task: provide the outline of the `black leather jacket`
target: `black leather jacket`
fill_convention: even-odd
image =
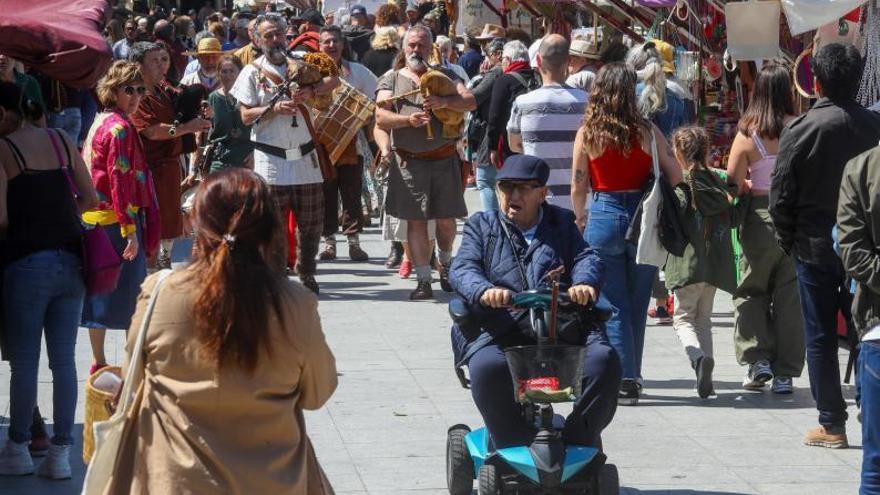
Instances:
[[[800,261],[817,265],[836,261],[837,256],[833,250],[832,231],[835,224],[840,186],[845,165],[852,158],[880,143],[880,115],[861,106],[854,101],[836,102],[822,97],[807,113],[792,121],[782,132],[770,193],[770,214],[774,224],[779,245],[785,252],[794,254]]]

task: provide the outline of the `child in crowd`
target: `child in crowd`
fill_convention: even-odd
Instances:
[[[706,130],[696,127],[683,127],[672,135],[673,151],[683,170],[684,181],[675,189],[679,205],[689,236],[689,243],[681,257],[670,255],[665,268],[666,285],[674,294],[676,303],[673,318],[673,327],[687,354],[696,373],[698,395],[704,399],[713,394],[712,373],[714,366],[711,319],[716,288],[732,293],[737,286],[731,236],[732,199],[725,182],[719,174],[709,168],[710,142]]]

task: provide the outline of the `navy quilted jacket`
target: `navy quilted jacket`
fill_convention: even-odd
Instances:
[[[538,287],[547,273],[561,265],[566,266],[560,282],[567,285],[586,284],[601,290],[604,279],[604,266],[595,251],[588,247],[574,222],[574,214],[568,210],[544,203],[543,216],[531,245],[527,245],[516,227],[497,211],[479,212],[470,217],[464,227],[461,246],[450,269],[450,282],[456,292],[473,307],[477,307],[481,296],[485,290],[497,286],[507,288],[514,292]],[[507,311],[499,311],[482,330],[494,338],[504,335],[516,329],[513,315]],[[453,342],[457,361],[479,335],[463,335],[460,329],[453,327]],[[528,284],[524,283],[514,255],[513,246],[506,236],[500,222],[505,222],[512,237],[525,267]]]

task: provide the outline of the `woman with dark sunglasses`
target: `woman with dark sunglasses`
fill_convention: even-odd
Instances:
[[[82,326],[89,328],[94,360],[90,374],[107,365],[103,349],[106,329],[129,329],[140,287],[146,276],[146,259],[158,246],[158,220],[147,221],[158,216],[152,175],[147,165],[142,142],[130,117],[137,109],[146,91],[138,63],[117,60],[97,86],[97,95],[105,111],[97,116],[84,145],[83,156],[89,167],[98,194],[99,204],[83,214],[84,223],[103,227],[122,260],[122,269],[117,287],[112,293],[90,296],[86,299],[82,317]]]

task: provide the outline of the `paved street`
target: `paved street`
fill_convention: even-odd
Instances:
[[[373,257],[369,264],[353,264],[345,260],[319,265],[322,321],[340,373],[338,390],[324,409],[307,414],[308,427],[320,459],[338,494],[423,495],[446,493],[444,460],[446,428],[459,422],[477,426],[480,422],[468,392],[460,387],[452,370],[445,294],[439,291],[438,302],[406,302],[414,281],[403,281],[382,266],[387,250],[374,225],[363,238],[362,245]],[[840,495],[857,493],[861,456],[859,427],[854,418],[849,425],[851,449],[838,451],[801,446],[802,433],[814,426],[816,416],[806,377],[795,380],[796,392],[790,397],[776,397],[769,393],[748,393],[740,389],[743,370],[734,362],[732,308],[729,295],[721,294],[715,299],[716,399],[702,400],[696,398],[692,371],[671,327],[648,327],[645,355],[645,397],[638,407],[621,408],[603,438],[610,461],[618,465],[625,494],[755,494]],[[53,483],[32,477],[0,478],[0,494],[78,494],[84,470],[77,454],[74,480]],[[82,384],[91,360],[87,332],[79,335],[77,355],[81,394],[76,423],[80,429],[83,417]],[[39,403],[44,415],[51,418],[51,377],[44,354],[40,375]],[[9,398],[9,365],[3,362],[0,366],[0,425],[8,424]],[[115,363],[123,360],[122,334],[116,332],[108,337],[108,358]],[[478,203],[476,192],[467,192],[472,210]],[[851,405],[854,387],[846,387],[846,394]],[[340,255],[347,255],[347,248],[340,242]]]

